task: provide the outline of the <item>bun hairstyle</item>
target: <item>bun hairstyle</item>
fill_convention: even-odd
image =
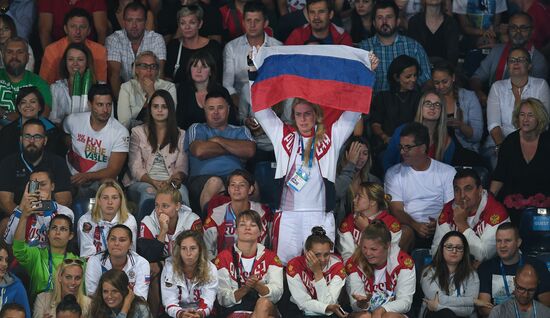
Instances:
[[[369,199],[376,202],[379,210],[388,210],[391,202],[392,196],[384,192],[383,186],[377,183],[371,182],[364,182],[360,184],[360,189],[359,191],[367,195]]]
[[[77,314],[79,316],[83,315],[82,314],[82,309],[78,302],[77,301],[76,297],[72,294],[67,294],[57,306],[56,309],[56,314],[58,314],[62,312],[66,312],[66,311]]]
[[[329,244],[331,251],[334,247],[334,244],[330,238],[326,235],[326,231],[320,226],[314,226],[311,230],[312,234],[306,239],[305,246],[304,246],[306,251],[312,249],[314,243],[315,244]]]

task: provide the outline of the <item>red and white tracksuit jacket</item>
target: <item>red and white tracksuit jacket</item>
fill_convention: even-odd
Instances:
[[[337,231],[339,239],[337,242],[336,248],[345,262],[350,258],[360,242],[361,235],[361,231],[356,227],[354,219],[354,214],[349,214],[343,221]],[[397,219],[386,211],[382,211],[371,219],[369,217],[369,222],[376,220],[382,220],[391,233],[391,243],[396,246],[399,244],[402,232],[400,223]]]
[[[329,262],[323,270],[323,279],[315,282],[314,273],[308,268],[305,256],[298,256],[289,261],[287,265],[287,280],[291,296],[291,301],[297,305],[306,315],[331,315],[332,313],[326,313],[327,306],[333,304],[337,304],[340,293],[345,283],[346,275],[344,265],[338,256],[331,255]]]
[[[412,303],[416,285],[416,276],[413,258],[395,246],[391,245],[385,269],[385,283],[384,290],[393,292],[395,298],[381,306],[388,312],[401,313],[405,313],[409,311]],[[380,290],[378,286],[374,286],[374,277],[367,277],[359,266],[353,262],[353,259],[349,259],[346,264],[346,271],[348,275],[346,283],[346,287],[349,297],[351,306],[354,311],[366,311],[357,306],[357,301],[351,296],[354,294],[365,296]]]
[[[251,273],[253,275],[257,275],[260,279],[269,288],[269,293],[264,296],[259,296],[268,298],[272,303],[276,303],[281,298],[283,291],[283,268],[281,262],[275,253],[265,248],[262,244],[257,243],[257,253]],[[235,300],[234,293],[239,287],[237,280],[233,256],[232,249],[225,249],[215,258],[214,263],[218,271],[218,278],[219,282],[217,295],[217,299],[220,305],[226,307],[231,307],[240,303]],[[238,258],[235,263],[240,264],[241,252],[235,244],[234,248]],[[245,277],[241,274],[241,284],[245,284]]]
[[[496,242],[495,238],[497,229],[500,224],[510,221],[506,208],[496,200],[494,196],[483,189],[482,197],[478,208],[473,215],[468,216],[467,221],[470,228],[466,229],[463,233],[467,240],[470,248],[470,252],[478,262],[482,262],[496,256]],[[432,256],[437,252],[438,246],[443,236],[449,231],[458,229],[453,220],[453,207],[454,200],[445,204],[442,212],[439,217],[437,224],[431,249]]]
[[[165,238],[163,255],[166,257],[170,256],[172,251],[173,245],[178,234],[186,230],[194,230],[202,232],[202,224],[199,216],[192,212],[190,208],[184,205],[183,204],[178,212],[178,219],[174,233],[165,235]],[[160,232],[160,225],[156,209],[149,216],[145,216],[141,222],[139,238],[156,239]]]
[[[227,245],[226,237],[231,236],[236,237],[236,228],[228,227],[225,221],[227,211],[230,206],[230,201],[214,208],[209,212],[204,224],[204,239],[208,252],[209,259],[213,259],[219,253],[225,249],[232,247]],[[251,209],[259,213],[262,223],[262,228],[258,243],[266,244],[265,242],[269,232],[269,225],[271,221],[271,213],[268,207],[257,202],[250,201],[250,209]]]
[[[161,277],[161,288],[162,302],[165,308],[166,313],[171,317],[177,317],[178,313],[185,310],[187,308],[191,308],[204,313],[204,318],[210,315],[215,301],[218,282],[218,277],[216,268],[213,263],[207,262],[210,280],[207,283],[199,285],[196,281],[188,280],[184,277],[181,277],[174,271],[172,259],[171,257],[166,260]]]

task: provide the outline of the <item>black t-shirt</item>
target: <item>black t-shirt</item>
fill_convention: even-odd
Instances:
[[[194,54],[200,51],[204,51],[210,54],[216,63],[216,82],[221,83],[223,74],[223,48],[216,40],[210,40],[206,46],[198,49],[189,49],[182,46],[182,48],[179,63],[180,61],[179,67],[174,75],[175,67],[177,60],[180,44],[179,39],[172,39],[167,46],[167,58],[165,66],[165,75],[171,77],[174,83],[182,83],[189,80],[188,75],[187,68],[189,61]]]
[[[498,256],[482,263],[478,269],[478,274],[480,282],[480,287],[479,292],[492,295],[493,299],[500,297],[506,297],[506,293],[503,276],[501,275],[500,260]],[[521,256],[525,260],[524,262],[532,265],[537,273],[539,281],[539,283],[536,295],[537,296],[542,293],[550,292],[550,275],[546,265],[537,259],[531,257]],[[520,263],[519,261],[517,264],[511,265],[503,265],[504,271],[510,294],[515,289],[513,281]]]
[[[158,23],[157,28],[157,32],[163,35],[175,34],[178,27],[177,14],[182,7],[180,0],[163,0],[162,9],[158,14],[157,19]],[[213,6],[206,4],[199,0],[198,3],[204,11],[203,24],[199,32],[200,35],[206,37],[212,35],[222,35],[223,31],[221,14],[218,9]]]
[[[31,172],[22,160],[20,152],[10,155],[0,162],[0,186],[0,191],[9,192],[14,193],[14,201],[17,205],[20,203],[25,187],[29,179]],[[33,170],[49,170],[53,176],[55,187],[54,193],[67,191],[71,191],[70,174],[65,159],[57,155],[45,152],[41,161]]]

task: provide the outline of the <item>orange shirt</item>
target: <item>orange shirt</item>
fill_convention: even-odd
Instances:
[[[59,64],[64,53],[69,43],[68,38],[66,37],[52,43],[46,47],[43,57],[39,74],[49,85],[60,79],[59,70]],[[107,82],[107,49],[102,45],[93,41],[86,39],[85,43],[92,53],[94,66],[94,72],[96,80],[102,82]]]

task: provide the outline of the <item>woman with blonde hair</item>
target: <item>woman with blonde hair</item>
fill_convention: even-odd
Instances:
[[[66,296],[70,294],[74,296],[77,302],[81,307],[83,316],[87,317],[88,311],[91,301],[91,299],[85,294],[84,287],[84,261],[78,258],[65,258],[58,268],[53,290],[39,293],[34,303],[33,318],[42,318],[47,316],[54,317],[56,316],[56,307],[64,298]]]
[[[107,250],[107,234],[112,226],[119,224],[123,224],[129,227],[132,232],[133,249],[136,250],[137,230],[137,224],[135,218],[128,210],[126,197],[120,185],[115,180],[107,180],[102,183],[97,192],[95,198],[95,203],[90,211],[85,214],[79,219],[77,229],[80,248],[80,257],[87,257]]]
[[[218,281],[217,269],[213,263],[208,261],[206,247],[202,236],[200,232],[191,230],[186,230],[177,236],[171,257],[166,260],[161,279],[161,286],[162,300],[166,313],[171,317],[179,318],[181,313],[185,313],[199,315],[199,317],[205,317],[211,314],[216,296]]]
[[[361,234],[373,221],[378,220],[382,221],[387,227],[391,233],[391,241],[392,245],[398,245],[401,237],[401,226],[399,221],[389,213],[389,208],[391,200],[391,196],[385,193],[383,186],[377,183],[365,182],[360,184],[359,189],[355,195],[353,202],[353,213],[349,214],[339,227],[338,232],[337,250],[345,261],[349,259],[360,242]]]

